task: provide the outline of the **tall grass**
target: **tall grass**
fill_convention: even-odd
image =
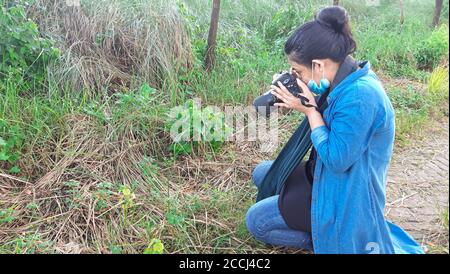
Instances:
[[[67,6],[65,1],[54,0],[46,1],[38,0],[29,10],[29,14],[39,25],[43,33],[48,33],[57,41],[64,52],[62,60],[51,69],[50,80],[60,88],[68,86],[74,90],[91,89],[97,90],[106,87],[116,91],[123,87],[129,87],[133,88],[139,85],[139,81],[147,81],[156,87],[161,87],[165,81],[173,81],[181,68],[190,68],[192,64],[192,54],[189,40],[181,17],[177,9],[174,1],[137,0],[133,1],[117,0],[99,1],[85,0],[80,7],[72,6]]]

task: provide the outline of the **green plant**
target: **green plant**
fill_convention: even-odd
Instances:
[[[438,67],[431,74],[428,80],[427,95],[431,97],[434,102],[438,101],[443,101],[448,100],[449,96],[449,72],[448,68]]]
[[[166,219],[170,225],[177,226],[182,225],[183,221],[184,223],[185,218],[184,214],[182,214],[178,213],[175,209],[172,209],[170,212],[166,213]]]
[[[121,186],[120,193],[121,191],[121,201],[123,212],[124,224],[128,223],[127,222],[128,213],[130,208],[134,206],[134,203],[135,195],[128,186]]]
[[[40,235],[36,234],[28,234],[26,235],[17,237],[14,241],[14,253],[17,254],[25,254],[44,253],[48,253],[51,251],[52,241],[50,241],[42,240]]]
[[[68,207],[71,209],[75,208],[79,208],[80,205],[79,202],[81,199],[81,194],[79,190],[80,183],[77,181],[67,181],[63,183],[63,189],[62,189],[66,195],[68,196],[63,199]]]
[[[110,244],[109,249],[112,255],[113,254],[122,254],[123,252],[122,248],[118,246],[112,245],[111,246]]]
[[[14,214],[14,210],[12,207],[4,210],[0,210],[0,224],[9,223],[13,222],[15,218],[13,215]]]
[[[113,189],[113,185],[110,183],[105,182],[101,182],[96,185],[96,189],[97,189],[94,193],[96,198],[95,209],[98,210],[102,210],[108,207],[108,202],[110,199],[110,197],[115,193],[111,190]]]
[[[449,39],[448,26],[442,24],[439,28],[435,29],[427,39],[423,41],[415,54],[418,64],[419,69],[432,69],[436,67],[439,63],[444,55],[448,55],[449,47]]]
[[[422,125],[429,119],[428,115],[431,108],[432,104],[428,97],[423,95],[424,93],[414,89],[411,85],[404,90],[399,88],[391,89],[388,94],[394,107],[396,115],[396,139],[402,143],[408,143],[411,138],[411,133],[420,131]]]
[[[117,130],[117,135],[131,128],[133,129],[133,135],[137,138],[141,138],[144,140],[151,139],[151,136],[155,134],[154,130],[160,121],[164,111],[164,101],[163,94],[157,91],[146,83],[144,83],[139,88],[116,93],[113,95],[114,103],[111,107],[111,120],[107,119]],[[96,112],[102,111],[101,109]]]
[[[409,86],[405,89],[395,88],[389,91],[389,96],[393,105],[395,109],[401,109],[406,110],[412,112],[420,112],[425,111],[430,107],[430,103],[421,91],[415,89],[411,86]]]
[[[159,174],[160,168],[157,163],[156,160],[151,157],[144,156],[142,160],[139,163],[140,170],[143,176],[151,186],[155,186],[155,183],[159,183]]]
[[[175,108],[169,115],[166,125],[166,129],[170,131],[171,136],[175,138],[174,143],[170,144],[170,149],[175,156],[192,153],[194,148],[203,148],[207,147],[211,148],[214,152],[218,151],[230,134],[232,134],[232,129],[225,121],[225,114],[223,112],[211,107],[206,107],[202,109],[192,100],[188,100],[184,107]]]
[[[23,77],[25,81],[31,83],[30,87],[37,87],[44,83],[48,64],[58,58],[60,53],[58,49],[53,44],[52,40],[42,37],[35,22],[26,17],[25,11],[23,5],[14,5],[7,8],[3,0],[0,3],[1,8],[0,17],[0,37],[3,37],[0,41],[0,54],[1,58],[0,67],[0,80],[10,77]]]
[[[9,171],[12,173],[20,173],[20,168],[14,164],[19,160],[21,154],[20,152],[24,139],[23,133],[21,128],[17,125],[11,125],[4,120],[0,118],[0,163],[4,162],[8,162],[12,166]]]
[[[153,239],[150,240],[148,247],[144,250],[144,254],[163,254],[164,250],[164,246],[161,240],[153,238]]]
[[[288,0],[286,3],[278,8],[271,17],[269,21],[268,19],[264,25],[263,30],[265,39],[270,42],[273,42],[281,38],[285,38],[291,31],[299,26],[299,11],[295,2],[296,1]]]

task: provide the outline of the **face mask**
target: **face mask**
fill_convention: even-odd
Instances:
[[[320,86],[318,86],[314,80],[311,80],[314,78],[313,75],[314,70],[312,65],[312,78],[308,83],[307,85],[308,87],[313,93],[321,95],[330,87],[330,83],[329,80],[324,77],[324,70],[323,72],[323,76],[321,80],[320,81]]]

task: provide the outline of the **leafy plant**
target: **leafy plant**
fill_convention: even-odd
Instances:
[[[438,65],[441,59],[444,55],[448,54],[449,49],[448,26],[443,25],[438,28],[434,30],[428,38],[422,42],[420,46],[415,55],[420,69],[432,69]]]
[[[13,208],[7,208],[9,209],[1,210],[0,211],[0,224],[9,223],[13,222],[15,218],[13,215],[14,211]]]
[[[122,252],[123,252],[121,247],[113,245],[110,245],[109,247],[111,254],[122,254]]]
[[[121,197],[122,206],[124,219],[124,222],[126,225],[128,214],[129,209],[134,206],[134,201],[135,195],[136,194],[132,193],[131,189],[126,186],[122,186],[120,191],[122,196]]]
[[[28,234],[26,235],[17,237],[14,241],[15,244],[14,251],[17,254],[32,254],[40,252],[44,253],[48,253],[51,251],[52,241],[45,241],[41,239],[40,235],[36,234]]]
[[[101,210],[108,207],[108,201],[111,195],[115,193],[111,190],[113,189],[113,185],[111,183],[103,182],[96,185],[97,190],[95,192],[96,199],[97,201],[95,205],[95,209],[97,210]]]
[[[164,250],[164,246],[161,240],[153,238],[150,242],[147,248],[144,250],[144,254],[163,254]]]
[[[219,150],[225,141],[232,132],[232,128],[225,123],[225,115],[222,111],[209,107],[204,108],[203,110],[198,107],[193,100],[188,100],[183,108],[177,108],[169,114],[169,118],[166,123],[166,129],[170,131],[171,135],[175,138],[174,143],[170,145],[170,149],[175,156],[192,153],[194,148],[202,148],[209,147],[215,152]]]
[[[13,166],[9,169],[11,173],[19,173],[20,171],[19,167],[15,166],[15,164],[21,155],[20,150],[22,146],[24,137],[22,130],[18,125],[12,125],[14,126],[9,125],[6,121],[0,118],[0,163],[6,162]]]
[[[26,17],[26,14],[23,6],[18,4],[8,7],[7,8],[3,0],[0,3],[1,8],[0,15],[0,37],[3,37],[0,41],[0,54],[1,58],[0,69],[0,80],[9,77],[22,77],[34,87],[42,85],[45,80],[47,65],[58,58],[60,54],[59,50],[53,44],[52,40],[42,37],[35,22]]]
[[[185,218],[182,214],[177,213],[176,210],[172,210],[166,214],[166,218],[169,224],[176,226],[181,224],[184,222]]]
[[[277,39],[286,37],[289,33],[299,25],[298,19],[299,16],[295,1],[289,0],[285,3],[287,4],[282,5],[264,25],[264,36],[268,41],[272,42],[277,40]]]

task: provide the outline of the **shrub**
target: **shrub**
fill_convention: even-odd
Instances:
[[[47,65],[59,56],[59,50],[53,46],[52,40],[41,37],[36,23],[27,18],[25,14],[24,7],[20,5],[12,6],[7,8],[2,0],[0,0],[1,11],[0,16],[0,53],[1,58],[0,67],[0,80],[9,77],[19,78],[21,76],[34,87],[42,85],[45,80]]]
[[[415,55],[418,65],[417,63],[419,69],[432,69],[438,65],[442,57],[448,54],[449,47],[448,30],[448,26],[443,25],[438,28],[434,30],[428,38],[422,42]]]
[[[166,129],[171,131],[171,133],[176,135],[176,140],[169,146],[175,156],[192,153],[194,148],[201,148],[205,149],[208,145],[213,151],[218,151],[231,132],[232,134],[232,129],[225,122],[225,117],[224,113],[220,111],[218,113],[214,108],[206,107],[202,110],[197,106],[193,100],[186,101],[185,107],[177,108],[169,114],[169,118],[166,123]]]

